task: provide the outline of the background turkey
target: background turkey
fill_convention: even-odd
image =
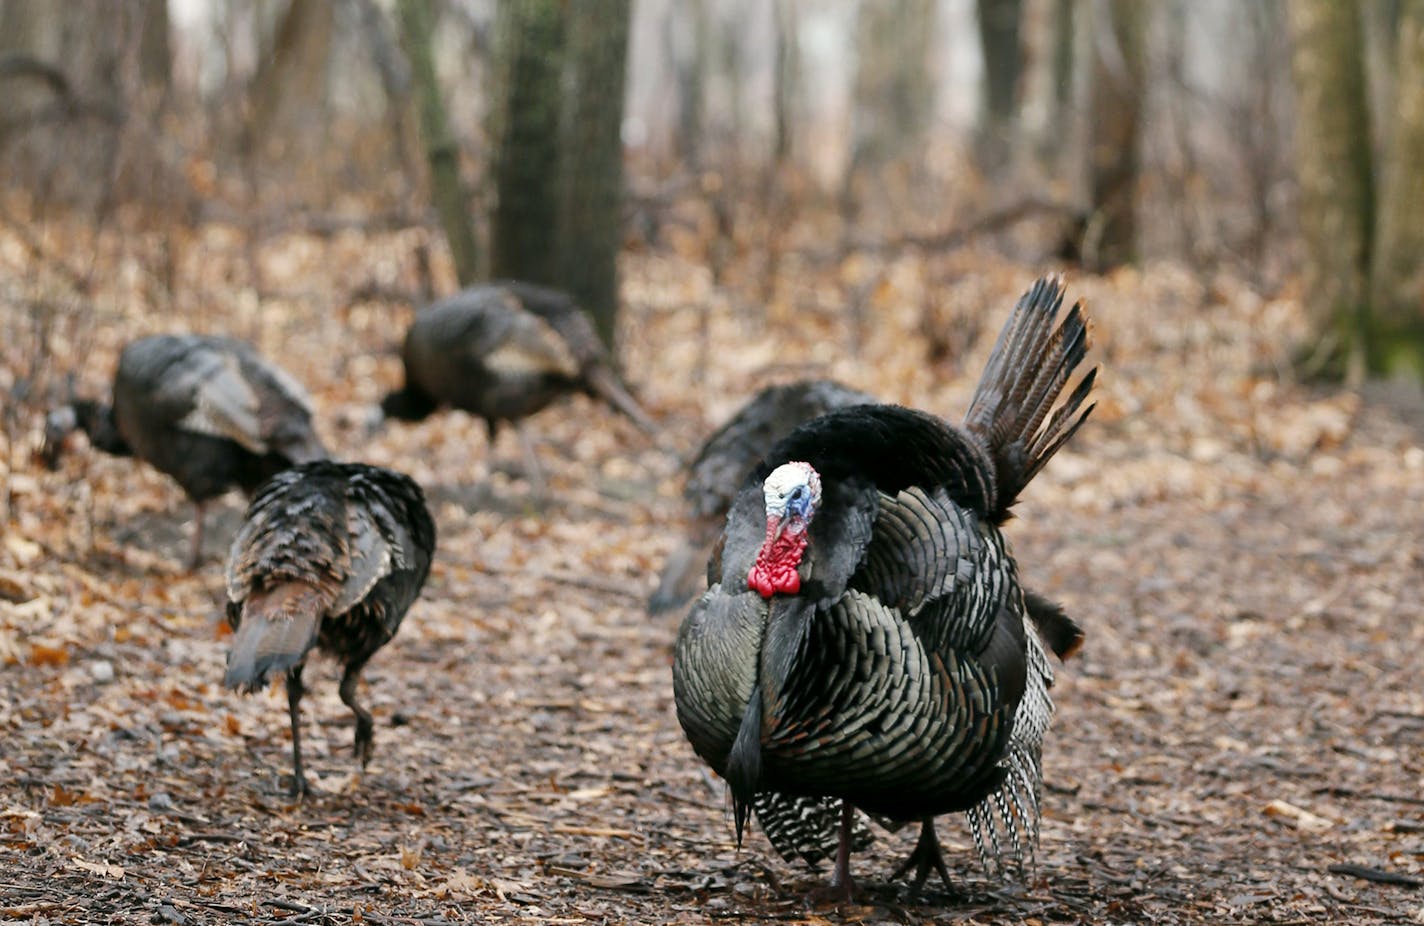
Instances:
[[[483,418],[492,447],[501,422],[513,423],[520,436],[531,481],[542,489],[542,475],[522,421],[565,395],[580,392],[607,403],[650,435],[655,429],[651,420],[621,382],[587,315],[565,293],[524,283],[503,282],[469,288],[437,302],[420,311],[406,334],[402,352],[406,385],[381,400],[382,415],[405,420],[421,420],[446,404]]]
[[[232,546],[227,567],[228,620],[235,630],[228,658],[225,685],[250,691],[260,688],[271,674],[285,674],[293,747],[293,794],[307,793],[300,746],[300,701],[304,692],[302,671],[313,647],[334,657],[344,666],[339,695],[356,717],[354,750],[364,769],[372,754],[373,718],[356,700],[360,672],[372,655],[393,637],[427,577],[435,544],[435,528],[419,486],[406,475],[366,464],[319,461],[285,471],[263,486],[252,502]]]
[[[139,457],[175,479],[195,504],[195,523],[189,565],[200,562],[205,502],[236,486],[249,493],[274,474],[294,464],[327,457],[313,428],[311,403],[303,387],[284,370],[261,357],[250,345],[234,339],[189,334],[152,336],[132,341],[121,353],[109,405],[84,399],[52,411],[47,418],[43,455],[53,469],[68,435],[77,428],[88,434],[91,445],[112,454]]]
[[[690,523],[685,538],[669,556],[661,573],[658,587],[648,601],[648,613],[658,614],[682,605],[705,587],[706,565],[711,549],[725,522],[728,509],[753,467],[768,453],[776,441],[799,424],[835,408],[877,401],[874,397],[829,380],[806,380],[764,388],[707,439],[690,465],[683,494]]]
[[[921,820],[921,841],[895,875],[915,866],[917,888],[932,869],[948,880],[931,819],[938,814],[964,810],[982,860],[991,869],[1024,864],[1037,843],[1041,743],[1050,718],[1052,672],[1030,616],[1051,625],[1051,641],[1078,641],[1078,629],[1055,607],[1041,600],[1029,614],[1006,539],[999,530],[1021,490],[1085,420],[1092,407],[1079,413],[1097,373],[1090,371],[1051,418],[1047,414],[1088,347],[1088,324],[1078,305],[1055,327],[1062,299],[1061,281],[1041,279],[1019,302],[998,339],[961,429],[922,412],[886,405],[843,408],[804,424],[779,443],[737,496],[710,572],[720,579],[687,614],[676,645],[673,678],[678,718],[694,749],[731,785],[738,836],[753,810],[779,853],[815,860],[836,849],[833,890],[850,893],[849,860],[857,808],[893,824]]]

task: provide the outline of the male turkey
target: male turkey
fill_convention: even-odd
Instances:
[[[830,380],[805,380],[764,388],[707,439],[690,465],[683,494],[691,521],[685,539],[669,557],[660,576],[659,585],[646,604],[650,614],[658,614],[680,606],[704,587],[705,565],[735,496],[750,472],[778,440],[799,424],[833,409],[877,401],[871,396]]]
[[[1077,304],[1055,328],[1062,300],[1062,281],[1044,278],[1020,300],[992,352],[962,428],[918,411],[887,405],[847,407],[807,422],[778,443],[737,496],[708,572],[713,584],[683,621],[675,649],[673,680],[678,718],[695,751],[731,785],[738,840],[752,811],[779,853],[812,861],[837,853],[831,889],[850,894],[849,855],[857,835],[857,808],[890,825],[921,821],[920,843],[895,875],[915,866],[917,889],[932,869],[949,882],[932,824],[936,815],[964,810],[982,861],[991,870],[1024,865],[1037,844],[1041,744],[1053,708],[1047,691],[1053,679],[1036,624],[1061,657],[1077,645],[1082,633],[1054,604],[1024,595],[1001,526],[1022,489],[1085,420],[1092,406],[1079,413],[1096,377],[1092,370],[1050,418],[1049,411],[1089,346],[1088,322]]]
[[[249,344],[229,338],[188,334],[150,336],[129,343],[120,355],[109,406],[92,400],[79,400],[51,412],[47,418],[44,457],[53,468],[68,434],[77,428],[85,431],[92,446],[116,455],[135,456],[176,479],[195,506],[195,525],[189,564],[195,568],[201,556],[204,504],[235,486],[249,494],[266,479],[296,463],[325,458],[327,453],[313,429],[311,401],[302,386],[287,372],[259,355]]]
[[[446,404],[484,419],[492,446],[500,423],[513,423],[523,443],[532,481],[542,481],[522,420],[567,394],[581,392],[608,403],[646,432],[653,433],[654,424],[620,380],[587,315],[563,292],[524,283],[502,282],[472,287],[436,302],[419,313],[406,334],[402,352],[406,385],[386,395],[380,405],[384,417],[420,421]]]
[[[292,735],[294,796],[308,792],[300,748],[300,701],[304,692],[302,674],[306,659],[313,648],[337,658],[344,668],[339,694],[356,718],[354,750],[364,769],[373,751],[373,720],[355,698],[360,672],[372,655],[393,637],[427,577],[435,544],[435,528],[419,486],[406,475],[367,464],[320,461],[294,467],[274,477],[258,491],[233,542],[227,566],[227,620],[234,630],[224,682],[229,687],[255,691],[273,674],[285,675]]]

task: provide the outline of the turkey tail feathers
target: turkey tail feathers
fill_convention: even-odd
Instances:
[[[650,437],[657,433],[657,426],[611,370],[601,364],[586,368],[585,375],[591,392],[605,401],[617,411],[627,417],[641,430]]]
[[[283,674],[301,662],[316,641],[319,625],[328,603],[318,589],[300,582],[288,582],[263,591],[252,593],[241,605],[241,618],[230,649],[224,683],[228,687],[253,691],[261,687],[271,674]]]
[[[1026,610],[1034,625],[1040,639],[1061,660],[1066,660],[1076,654],[1083,645],[1085,635],[1080,625],[1068,616],[1061,605],[1026,589],[1024,595]]]
[[[994,462],[997,491],[993,515],[1002,522],[1021,491],[1086,420],[1093,407],[1082,408],[1096,380],[1096,369],[1090,371],[1050,417],[1049,412],[1091,344],[1091,325],[1080,304],[1074,304],[1056,327],[1065,292],[1061,276],[1041,277],[1017,303],[993,348],[965,419],[965,426],[983,440]]]

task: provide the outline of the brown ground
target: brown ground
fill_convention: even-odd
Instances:
[[[79,449],[52,475],[27,459],[40,419],[26,411],[9,452],[12,517],[0,553],[0,914],[24,922],[639,922],[1308,923],[1424,922],[1424,420],[1416,405],[1285,386],[1275,372],[1300,324],[1294,302],[1265,302],[1227,280],[1200,282],[1169,266],[1068,282],[1096,314],[1105,378],[1097,416],[1031,489],[1011,530],[1024,573],[1087,626],[1087,648],[1059,673],[1057,720],[1045,753],[1046,811],[1037,867],[1026,884],[986,881],[957,818],[941,821],[957,891],[913,897],[886,880],[912,834],[884,838],[854,860],[865,905],[807,911],[800,898],[825,875],[777,860],[759,833],[737,852],[725,799],[682,740],[670,706],[669,660],[677,619],[649,620],[640,603],[678,532],[677,456],[773,375],[828,373],[892,399],[957,415],[988,345],[936,368],[926,362],[923,333],[987,306],[989,334],[1036,270],[963,253],[936,266],[938,299],[926,311],[920,263],[890,265],[863,338],[845,330],[838,279],[797,281],[762,320],[710,288],[701,270],[668,257],[627,262],[627,369],[667,433],[653,446],[603,409],[575,399],[534,419],[551,499],[531,500],[513,434],[488,449],[480,425],[457,413],[387,430],[367,445],[343,421],[399,378],[390,349],[407,315],[385,304],[345,305],[340,295],[371,276],[394,278],[403,241],[285,239],[262,253],[263,296],[236,284],[244,254],[230,233],[211,228],[177,258],[186,317],[155,309],[144,279],[118,274],[93,315],[66,313],[50,334],[59,369],[82,367],[81,387],[102,390],[120,344],[137,333],[176,327],[247,335],[311,386],[337,452],[405,469],[427,486],[441,534],[433,575],[398,639],[372,662],[364,691],[378,722],[375,760],[362,781],[352,780],[351,723],[326,662],[308,671],[307,756],[321,791],[300,805],[283,796],[290,744],[280,688],[247,699],[222,689],[221,548],[241,515],[235,496],[210,521],[209,559],[195,575],[182,570],[191,512],[172,483],[148,468]],[[19,314],[3,320],[0,385],[26,371],[33,331]],[[1348,864],[1408,877],[1411,884],[1379,884],[1334,867]],[[692,306],[713,307],[704,345]]]

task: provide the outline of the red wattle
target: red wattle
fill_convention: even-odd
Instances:
[[[798,568],[808,542],[806,530],[784,531],[777,535],[777,520],[769,519],[767,529],[767,538],[748,574],[748,587],[768,599],[777,593],[793,594],[799,591],[801,583]]]

